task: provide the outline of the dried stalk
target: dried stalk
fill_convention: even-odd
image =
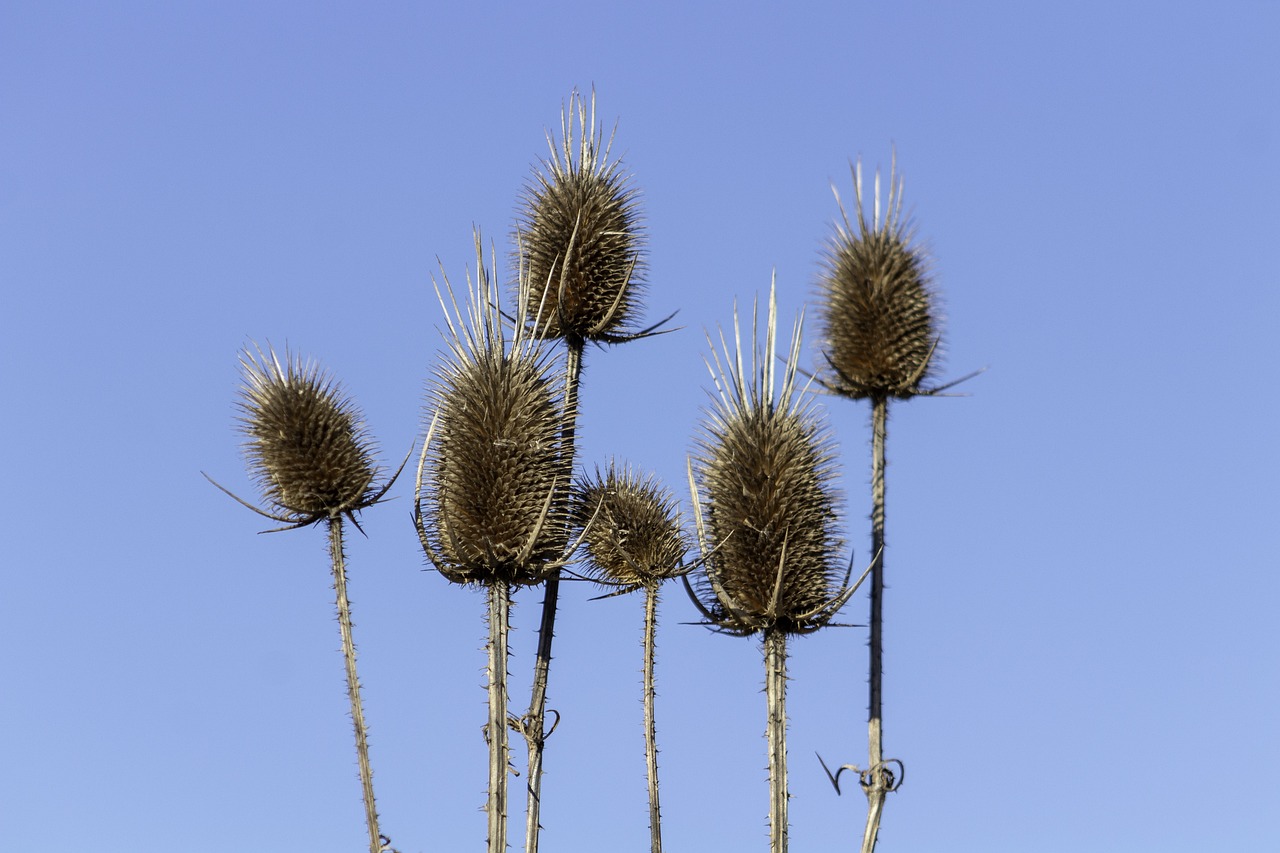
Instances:
[[[655,643],[657,608],[659,596],[659,581],[645,585],[645,621],[643,645],[644,654],[643,677],[643,697],[651,844],[651,853],[661,853],[662,847],[655,714]]]
[[[560,571],[557,567],[546,578],[530,704],[520,728],[526,740],[528,753],[525,853],[537,853],[539,840],[541,786],[546,733],[545,727],[546,699],[557,605]],[[567,338],[566,375],[566,388],[563,400],[562,459],[565,482],[569,481],[573,466],[579,388],[585,342],[579,337]]]
[[[488,656],[488,720],[486,735],[489,747],[489,777],[487,810],[488,826],[488,853],[505,853],[507,845],[507,783],[509,759],[509,743],[507,729],[507,661],[510,597],[510,583],[496,579],[487,586],[489,631]]]
[[[871,576],[869,699],[868,719],[869,741],[869,763],[863,786],[868,799],[868,816],[863,838],[862,853],[874,853],[881,817],[886,796],[892,784],[886,774],[883,755],[882,686],[883,562],[885,531],[885,449],[887,433],[887,399],[881,395],[872,399],[873,455],[872,489],[873,493],[872,526],[872,546],[873,558]]]
[[[786,737],[787,720],[785,704],[786,696],[786,632],[777,628],[769,628],[764,631],[764,656],[766,680],[767,726],[771,802],[770,809],[771,853],[786,853],[788,846],[788,804],[789,794],[787,774]]]
[[[341,516],[335,514],[329,518],[330,547],[340,629],[356,744],[367,826],[370,840],[370,853],[380,853],[384,848],[383,841],[379,828],[372,781],[372,772],[368,753],[367,732],[363,711],[356,665],[356,654],[352,636],[352,626],[349,601],[347,592]]]

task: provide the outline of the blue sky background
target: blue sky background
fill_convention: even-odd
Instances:
[[[256,536],[262,522],[204,482],[201,469],[250,497],[234,426],[238,349],[258,339],[319,358],[361,404],[390,466],[418,439],[427,379],[440,352],[437,259],[458,280],[471,265],[474,224],[505,253],[517,198],[572,87],[591,88],[641,191],[649,232],[649,318],[679,310],[680,333],[587,355],[581,455],[588,466],[616,456],[658,473],[678,493],[707,387],[705,334],[776,279],[784,318],[812,300],[820,247],[837,212],[830,186],[850,198],[849,160],[887,167],[895,146],[909,207],[932,254],[947,313],[946,376],[989,366],[960,399],[918,400],[891,408],[886,612],[885,749],[907,764],[907,781],[886,805],[881,851],[1275,851],[1280,750],[1276,431],[1277,241],[1280,218],[1280,8],[1272,3],[545,3],[510,9],[395,3],[9,3],[0,8],[0,385],[5,399],[0,724],[0,850],[109,853],[361,850],[364,831],[323,531]],[[348,545],[351,587],[381,815],[402,852],[479,849],[484,840],[483,598],[427,572],[409,521],[412,487],[406,478]],[[765,849],[768,844],[762,667],[758,643],[708,634],[678,587],[666,590],[659,636],[659,718],[666,839],[669,850]],[[546,851],[647,850],[639,678],[641,603],[575,585],[565,594],[549,701],[565,718],[548,745],[543,844]],[[836,798],[814,757],[866,763],[865,630],[832,628],[791,646],[792,843],[797,850],[852,849],[866,812],[860,791]],[[866,557],[869,461],[868,407],[833,399],[829,414],[842,442],[849,542]],[[540,592],[521,593],[514,612],[513,704],[524,706]],[[843,621],[866,621],[860,594]]]

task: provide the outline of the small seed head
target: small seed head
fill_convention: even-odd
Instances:
[[[284,364],[270,348],[266,354],[258,349],[242,353],[241,430],[248,437],[243,447],[247,463],[275,517],[300,525],[355,512],[375,502],[380,493],[373,485],[379,471],[375,463],[376,443],[369,435],[361,414],[332,378],[316,366],[285,354]]]
[[[562,117],[561,141],[548,134],[551,153],[525,188],[517,224],[518,253],[522,279],[527,278],[531,285],[523,295],[527,315],[537,323],[538,333],[544,337],[615,343],[629,339],[626,328],[638,311],[644,266],[641,254],[643,237],[636,191],[618,160],[609,161],[610,145],[604,144],[602,129],[596,125],[593,93],[589,118],[583,98],[575,90]]]
[[[683,558],[688,548],[682,533],[677,505],[673,496],[652,477],[642,477],[628,466],[619,471],[612,462],[604,474],[597,470],[594,477],[578,481],[574,509],[574,522],[580,528],[586,527],[587,570],[594,578],[608,585],[625,587],[648,587],[685,573]]]
[[[914,234],[902,220],[901,182],[891,170],[888,206],[881,218],[879,180],[877,173],[873,217],[869,223],[864,213],[860,164],[853,171],[857,211],[855,228],[841,204],[842,223],[837,224],[827,246],[820,281],[820,337],[819,380],[829,391],[852,398],[908,398],[924,392],[920,386],[932,371],[939,341],[938,317],[924,252],[912,244]]]

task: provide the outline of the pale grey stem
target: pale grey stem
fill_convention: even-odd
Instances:
[[[651,853],[661,853],[662,847],[655,714],[655,643],[657,608],[659,596],[659,586],[656,582],[645,585],[644,672],[644,714],[651,839]]]
[[[888,783],[883,763],[882,688],[882,609],[884,584],[883,563],[885,536],[885,454],[888,400],[884,397],[872,397],[873,457],[872,488],[873,493],[872,524],[872,565],[871,578],[869,700],[868,718],[869,742],[869,761],[864,788],[868,799],[868,815],[862,846],[862,853],[874,853],[883,808],[888,789]]]
[[[558,596],[560,572],[557,568],[545,579],[543,605],[532,687],[530,705],[521,726],[528,748],[528,768],[526,818],[526,853],[537,853],[540,827],[540,802],[545,730],[546,697]],[[574,455],[579,386],[585,342],[580,338],[567,339],[566,382],[561,443],[562,465],[566,483],[571,481]]]
[[[786,853],[788,846],[788,806],[789,792],[787,774],[786,735],[786,633],[771,626],[764,631],[764,656],[766,680],[767,726],[771,804],[770,819],[771,853]]]
[[[488,721],[486,732],[489,748],[489,780],[487,809],[488,825],[488,853],[505,853],[507,845],[507,808],[509,749],[507,722],[507,657],[510,599],[510,585],[507,581],[495,580],[488,587],[488,614],[489,632],[488,655]]]
[[[367,740],[367,729],[363,712],[356,662],[356,654],[352,636],[352,624],[347,590],[342,531],[342,517],[334,515],[329,520],[330,546],[341,638],[346,667],[346,673],[366,815],[366,819],[370,840],[370,853],[379,853],[383,850],[374,795]]]

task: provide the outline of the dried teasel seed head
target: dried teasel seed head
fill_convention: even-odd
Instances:
[[[444,282],[455,316],[445,306],[448,352],[430,395],[434,411],[419,477],[420,534],[429,557],[448,578],[462,582],[536,583],[564,552],[571,479],[562,462],[560,450],[562,406],[547,349],[526,334],[522,311],[509,338],[499,311],[493,273],[486,269],[477,237],[478,262],[464,317],[445,277]],[[420,495],[425,471],[427,495]]]
[[[263,513],[298,526],[344,514],[349,515],[376,502],[385,489],[377,490],[374,484],[380,470],[373,461],[377,448],[354,404],[343,394],[336,381],[318,367],[286,353],[283,363],[269,347],[265,354],[257,347],[240,355],[244,382],[239,403],[241,431],[248,437],[243,448],[250,469],[271,511]]]
[[[560,140],[548,133],[550,156],[525,187],[517,223],[518,258],[522,280],[527,278],[531,285],[522,295],[527,315],[537,323],[538,333],[544,337],[607,343],[621,343],[636,336],[625,329],[638,311],[644,265],[641,253],[643,235],[636,191],[619,160],[609,161],[612,138],[605,144],[602,129],[596,125],[594,92],[589,115],[583,97],[575,91],[563,112]]]
[[[914,233],[902,216],[902,183],[893,167],[890,172],[888,202],[882,216],[879,172],[875,177],[874,208],[870,223],[865,215],[860,163],[852,168],[856,202],[856,227],[840,203],[841,218],[828,242],[820,279],[820,351],[817,372],[821,384],[830,392],[853,398],[907,398],[930,391],[921,387],[934,368],[940,336],[938,311],[924,252],[913,244]]]
[[[575,488],[574,521],[576,526],[586,529],[587,569],[590,576],[606,585],[626,588],[652,586],[687,572],[683,559],[688,547],[682,532],[677,504],[673,496],[652,477],[643,477],[625,465],[620,472],[613,462],[605,472],[596,471],[594,477],[579,480]]]
[[[775,348],[776,302],[771,291],[763,350],[758,345],[754,315],[750,355],[743,352],[736,307],[734,318],[735,352],[721,336],[724,360],[713,351],[712,375],[718,390],[690,465],[691,487],[705,570],[698,583],[698,601],[714,626],[728,633],[747,634],[770,628],[800,634],[823,626],[848,597],[840,581],[838,554],[843,545],[836,531],[836,512],[840,504],[833,437],[809,394],[795,387],[801,320],[796,321],[789,355],[779,378]]]

